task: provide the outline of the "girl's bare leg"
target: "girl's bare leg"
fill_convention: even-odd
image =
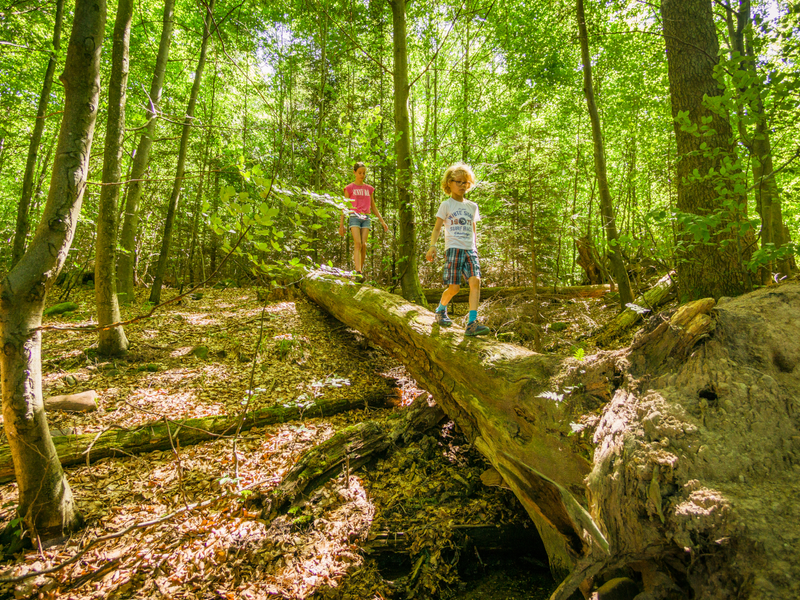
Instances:
[[[353,254],[354,268],[357,271],[362,271],[363,257],[362,245],[361,228],[357,227],[349,227],[353,238],[354,244]]]
[[[362,228],[360,231],[361,241],[361,249],[360,264],[363,266],[365,264],[367,244],[367,240],[369,235],[370,229],[366,228]],[[362,270],[361,268],[357,270]]]

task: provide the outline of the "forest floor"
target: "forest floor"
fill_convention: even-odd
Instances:
[[[480,551],[460,534],[465,528],[492,525],[499,531],[535,531],[513,494],[503,487],[483,485],[481,475],[489,466],[449,422],[413,445],[398,448],[353,473],[343,473],[315,492],[307,506],[266,522],[247,497],[274,489],[301,454],[346,426],[368,419],[382,419],[422,394],[400,364],[301,297],[261,304],[254,289],[206,289],[202,297],[170,306],[125,328],[132,347],[124,358],[110,361],[97,358],[95,335],[72,331],[46,331],[43,337],[43,385],[45,397],[94,390],[99,394],[97,412],[80,414],[52,411],[47,417],[54,436],[93,433],[191,417],[238,414],[250,399],[249,409],[342,395],[356,395],[389,379],[398,386],[390,407],[363,409],[326,418],[305,419],[256,429],[192,446],[100,460],[65,471],[86,527],[61,543],[6,556],[0,566],[0,580],[61,565],[82,551],[80,559],[51,573],[0,585],[0,597],[31,598],[336,598],[447,597],[515,600],[546,598],[555,586],[543,557],[518,539],[504,554],[502,540]],[[543,351],[573,354],[586,351],[588,333],[615,315],[615,307],[603,299],[543,300],[539,308]],[[496,332],[517,330],[535,311],[529,302],[510,300],[483,303],[480,316]],[[81,288],[70,295],[80,308],[67,315],[45,319],[45,324],[69,327],[92,324],[94,290]],[[0,486],[0,520],[7,524],[15,520],[16,483]],[[455,326],[461,326],[467,306],[454,306]],[[123,319],[141,314],[140,306],[123,309]],[[374,543],[378,539],[393,540],[390,550]],[[533,340],[518,336],[515,342],[531,345]],[[92,539],[121,534],[90,545]]]

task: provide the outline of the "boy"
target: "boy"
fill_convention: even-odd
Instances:
[[[444,271],[444,283],[449,286],[443,293],[435,314],[436,322],[443,327],[450,327],[452,323],[447,314],[447,305],[459,290],[462,274],[467,278],[470,287],[468,323],[465,330],[465,336],[485,335],[490,332],[489,328],[477,323],[477,309],[480,297],[481,272],[476,247],[476,222],[480,217],[477,204],[464,199],[464,195],[476,182],[475,175],[469,166],[460,162],[451,166],[445,171],[441,184],[443,191],[451,197],[440,205],[426,258],[430,263],[436,258],[436,250],[435,246],[443,224],[445,225],[445,235],[446,263]]]

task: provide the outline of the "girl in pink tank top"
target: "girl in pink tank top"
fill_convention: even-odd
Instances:
[[[366,255],[366,243],[369,235],[370,225],[370,213],[375,214],[386,232],[389,228],[377,209],[374,199],[374,188],[364,183],[366,175],[366,168],[363,163],[359,162],[354,165],[355,181],[344,188],[344,196],[350,200],[351,206],[348,212],[349,226],[354,242],[353,258],[355,270],[355,279],[362,283],[364,279],[362,271]],[[339,235],[344,237],[344,213],[340,216]]]

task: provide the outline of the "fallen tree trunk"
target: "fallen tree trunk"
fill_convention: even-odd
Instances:
[[[399,358],[492,464],[520,500],[539,530],[555,575],[568,575],[551,598],[566,599],[579,587],[589,591],[602,574],[624,568],[639,572],[637,585],[655,597],[740,598],[797,597],[800,592],[800,566],[794,554],[800,542],[800,508],[790,500],[800,494],[795,465],[800,464],[800,380],[796,374],[800,359],[800,283],[762,290],[715,306],[713,298],[684,305],[667,321],[651,320],[652,330],[639,332],[630,348],[590,356],[581,361],[534,354],[525,349],[487,339],[467,339],[459,329],[439,329],[430,312],[386,292],[312,272],[298,283],[305,293],[326,310]]]
[[[657,283],[643,294],[636,297],[633,303],[634,307],[629,306],[604,326],[594,338],[597,345],[605,348],[642,320],[644,315],[663,305],[674,297],[675,290],[674,273],[670,273],[661,278]]]
[[[162,420],[132,429],[111,430],[100,434],[90,434],[55,436],[53,441],[62,466],[85,464],[102,458],[170,449],[175,445],[185,446],[235,433],[240,420],[241,415],[219,416],[172,421]],[[302,403],[280,404],[245,413],[241,431],[257,427],[304,418],[324,417],[366,406],[383,406],[393,389],[388,383],[368,391],[365,395],[345,398],[319,399],[307,407]],[[5,445],[0,448],[0,484],[14,480],[14,469],[9,447]]]
[[[611,291],[610,285],[606,284],[598,285],[555,287],[481,287],[481,299],[503,298],[521,295],[535,296],[540,295],[551,297],[562,297],[566,298],[585,297],[599,298]],[[423,292],[428,303],[438,303],[442,296],[443,288],[437,289],[425,289]],[[469,290],[465,285],[450,302],[468,302]]]

